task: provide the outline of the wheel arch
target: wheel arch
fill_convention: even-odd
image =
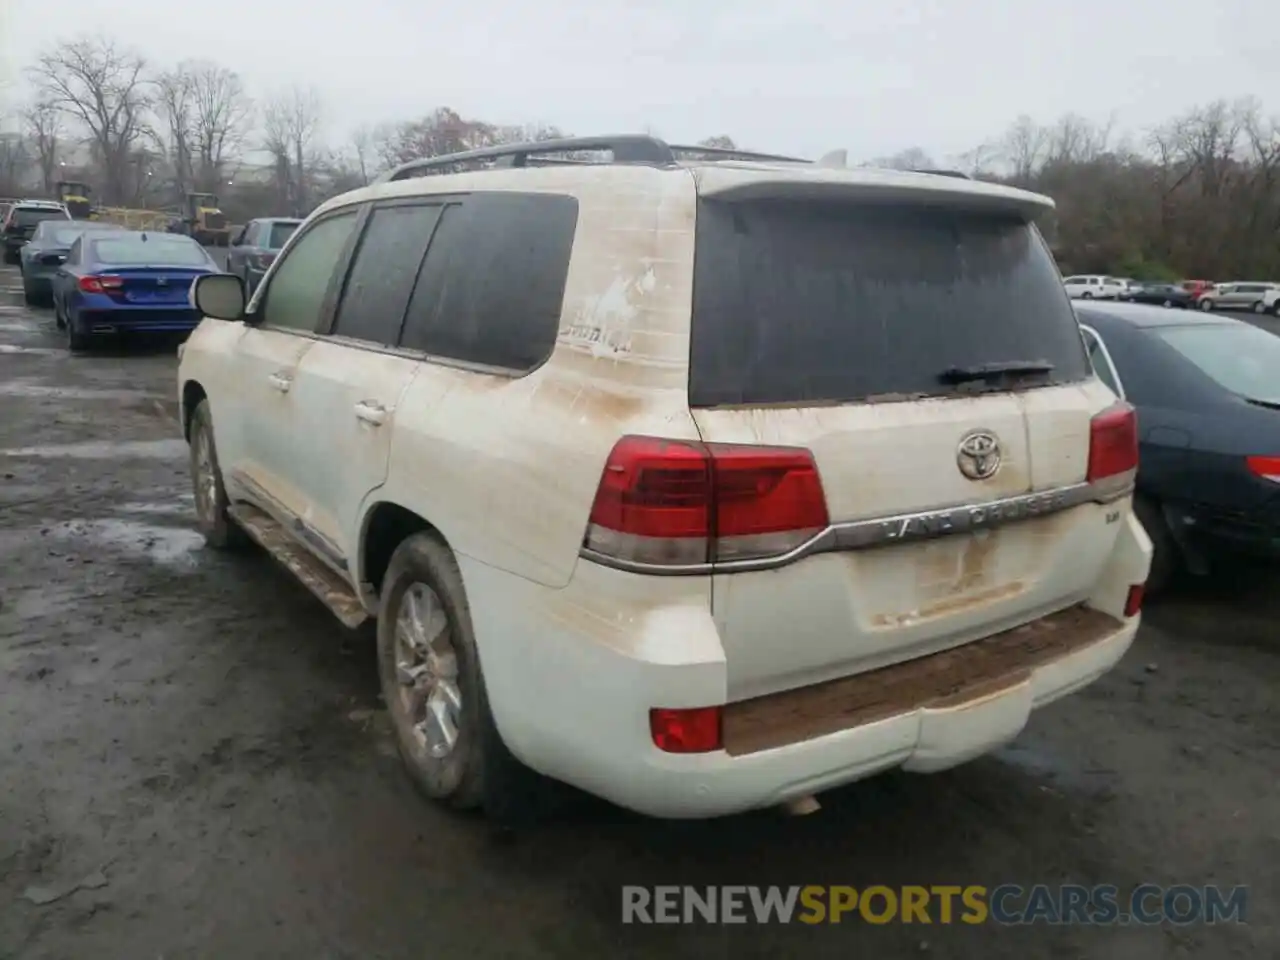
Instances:
[[[393,501],[381,500],[371,504],[365,513],[360,528],[356,575],[357,583],[370,585],[375,596],[380,593],[382,582],[396,548],[408,537],[421,533],[431,534],[452,551],[452,547],[441,530],[419,514]]]
[[[207,399],[207,393],[201,384],[192,378],[183,383],[181,394],[181,411],[183,435],[185,440],[190,441],[190,430],[194,411],[200,402]]]

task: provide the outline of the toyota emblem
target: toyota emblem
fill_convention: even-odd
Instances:
[[[957,451],[957,462],[960,472],[967,478],[973,480],[985,480],[995,475],[1001,465],[1002,459],[999,441],[992,433],[985,431],[974,431],[964,436],[959,443]]]

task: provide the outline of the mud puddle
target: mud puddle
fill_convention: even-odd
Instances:
[[[140,402],[149,399],[149,395],[143,391],[123,389],[92,389],[64,386],[51,386],[26,380],[17,380],[0,383],[0,395],[30,398],[48,398],[76,400]],[[4,329],[4,325],[0,323],[0,330]]]
[[[159,459],[184,459],[187,455],[187,444],[183,439],[167,438],[162,440],[139,441],[91,441],[69,444],[15,448],[0,450],[0,456],[55,459],[62,458],[99,460],[136,458]]]
[[[160,525],[120,519],[101,519],[88,521],[69,521],[54,527],[50,533],[62,539],[78,539],[118,549],[165,564],[189,567],[196,563],[197,555],[205,542],[199,532],[191,528]]]

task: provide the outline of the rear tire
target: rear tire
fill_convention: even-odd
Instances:
[[[15,265],[20,263],[20,256],[13,251],[6,248],[3,255],[3,262],[7,265]]]
[[[1152,541],[1153,551],[1150,570],[1145,587],[1146,595],[1154,598],[1162,595],[1184,574],[1185,566],[1181,549],[1174,538],[1158,502],[1144,496],[1136,495],[1133,501],[1134,511]]]
[[[68,349],[72,354],[89,352],[91,344],[90,336],[77,330],[72,320],[68,316],[64,322]]]
[[[491,713],[461,574],[453,554],[443,542],[428,532],[410,535],[395,549],[382,583],[377,630],[378,665],[382,691],[392,722],[400,755],[412,782],[424,796],[458,810],[483,809],[490,819],[507,826],[538,819],[552,793],[550,781],[521,764],[504,745]],[[430,721],[432,703],[442,703],[456,739],[447,748]],[[425,629],[414,632],[412,610]],[[425,646],[413,638],[418,632],[431,642]]]
[[[55,327],[60,330],[65,328],[66,324],[62,312],[61,308],[56,295],[52,295],[51,300],[54,312]]]
[[[200,400],[191,416],[189,454],[198,528],[209,546],[221,550],[241,548],[249,542],[246,534],[228,515],[229,502],[225,489],[218,459],[210,410],[207,400]]]
[[[1087,291],[1081,294],[1081,299],[1089,300],[1093,299],[1093,294]]]
[[[30,286],[24,284],[23,291],[24,302],[29,306],[37,306],[41,304],[41,299],[33,290]]]

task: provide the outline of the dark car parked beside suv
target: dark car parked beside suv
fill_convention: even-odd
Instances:
[[[1142,305],[1110,304],[1076,308],[1095,371],[1119,397],[1136,406],[1141,457],[1133,506],[1153,542],[1154,554],[1147,589],[1153,595],[1181,571],[1204,574],[1213,566],[1234,558],[1280,560],[1280,338],[1245,321],[1194,312],[1176,313]]]
[[[51,219],[72,220],[71,215],[63,204],[52,201],[30,200],[19,200],[11,206],[0,228],[0,235],[3,239],[3,259],[5,264],[14,265],[20,263],[20,250],[30,239],[38,223]]]

